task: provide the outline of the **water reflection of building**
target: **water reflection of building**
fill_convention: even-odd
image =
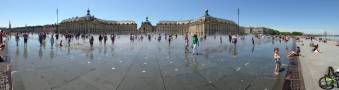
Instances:
[[[157,26],[152,26],[155,33],[159,33],[176,34],[182,34],[187,32],[201,35],[210,34],[233,34],[238,32],[238,25],[234,22],[230,20],[223,19],[214,17],[209,15],[208,10],[206,10],[204,15],[203,16],[196,19],[187,20],[177,21],[160,21],[155,25]],[[146,27],[148,27],[152,24],[145,23],[143,22],[142,24],[148,24],[148,26]],[[244,30],[240,29],[239,33],[243,33],[243,31]],[[142,29],[144,28],[143,25],[142,25]],[[146,22],[148,21],[147,19]]]
[[[97,18],[90,14],[90,10],[87,10],[87,14],[85,16],[81,17],[74,17],[67,19],[63,20],[59,25],[59,32],[69,32],[78,33],[76,32],[83,33],[111,33],[124,34],[133,32],[137,32],[137,24],[133,21],[121,21],[105,20]]]
[[[245,33],[252,34],[273,34],[273,29],[262,27],[246,27],[245,29]]]

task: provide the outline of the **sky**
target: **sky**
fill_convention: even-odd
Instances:
[[[339,34],[339,0],[0,0],[0,27],[8,27],[9,21],[10,21],[13,27],[17,27],[39,25],[53,24],[57,22],[56,10],[59,9],[59,22],[65,19],[77,16],[85,16],[87,8],[91,10],[91,14],[100,19],[115,20],[135,20],[138,24],[138,27],[147,16],[154,26],[159,20],[185,20],[198,18],[204,14],[205,9],[208,9],[211,16],[231,20],[237,22],[237,8],[240,8],[240,26],[266,27],[276,29],[280,31],[299,31],[311,34],[319,34],[325,32],[325,31],[330,34]]]

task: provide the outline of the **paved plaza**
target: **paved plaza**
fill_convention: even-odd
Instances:
[[[8,41],[8,54],[11,58],[12,70],[12,79],[14,90],[240,90],[278,90],[282,88],[284,83],[286,71],[277,76],[273,74],[275,63],[272,59],[273,47],[281,48],[281,52],[287,47],[292,48],[291,41],[286,43],[277,40],[273,41],[269,38],[256,39],[256,46],[251,45],[251,36],[246,37],[245,40],[240,40],[236,46],[228,42],[228,36],[208,36],[206,40],[201,40],[198,51],[199,55],[192,55],[192,53],[184,53],[184,40],[183,36],[179,36],[170,43],[162,37],[161,41],[156,40],[157,34],[149,40],[147,39],[130,41],[129,36],[119,35],[114,45],[110,40],[106,44],[98,42],[96,35],[93,49],[89,47],[88,39],[82,40],[73,39],[69,47],[65,41],[65,46],[61,47],[57,45],[60,41],[58,39],[52,49],[48,36],[44,45],[40,45],[36,35],[30,35],[27,46],[24,45],[21,39],[17,47],[13,35]],[[285,54],[281,53],[282,58],[282,68],[286,68],[289,62]]]
[[[339,66],[338,53],[337,53],[339,50],[338,46],[336,46],[332,44],[328,44],[316,41],[312,41],[314,42],[312,43],[319,44],[320,52],[322,53],[318,54],[314,54],[311,50],[314,48],[310,46],[311,41],[309,40],[305,40],[302,42],[298,42],[297,45],[301,47],[302,54],[303,55],[298,58],[300,58],[300,62],[305,85],[305,89],[308,90],[322,90],[319,86],[318,81],[322,76],[328,72],[328,69],[326,69],[330,66],[333,66],[334,70],[339,69]],[[335,90],[339,90],[338,88],[333,89]]]

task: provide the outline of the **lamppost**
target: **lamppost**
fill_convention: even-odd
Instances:
[[[238,7],[237,11],[238,19],[238,29],[237,33],[239,36],[240,28],[240,22],[239,18],[240,14],[240,9]]]
[[[56,11],[57,16],[56,29],[56,33],[58,34],[59,33],[58,28],[58,7]]]

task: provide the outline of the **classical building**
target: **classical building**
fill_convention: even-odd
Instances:
[[[148,18],[147,16],[145,21],[141,23],[141,27],[139,28],[139,32],[144,33],[150,33],[155,31],[155,28],[148,19]]]
[[[245,27],[245,33],[250,34],[264,34],[269,35],[273,34],[273,29],[268,28],[264,27]]]
[[[187,32],[193,34],[203,35],[220,34],[229,34],[244,33],[244,31],[243,29],[239,29],[237,24],[234,22],[230,20],[223,19],[214,17],[209,15],[208,12],[208,10],[206,10],[204,15],[203,16],[196,19],[187,20],[177,21],[160,21],[155,25],[157,26],[152,26],[153,29],[149,28],[149,30],[154,30],[154,33],[158,33],[175,34],[183,34]],[[147,19],[146,21],[142,23],[144,24],[148,27],[144,27],[146,28],[151,26]],[[143,24],[142,27],[140,30],[144,30]]]
[[[122,34],[126,34],[130,33],[137,32],[137,24],[133,21],[120,21],[106,20],[100,19],[95,17],[90,14],[90,10],[87,10],[87,14],[85,16],[81,17],[74,17],[67,19],[64,20],[60,23],[59,24],[58,30],[55,32],[59,32],[61,33],[65,32],[78,33],[109,33]]]
[[[10,28],[12,27],[4,29],[3,29],[4,31],[9,32],[30,32],[34,33],[43,32],[52,32],[56,29],[56,25],[55,24],[51,24],[49,25],[44,25],[28,26],[20,27]]]

